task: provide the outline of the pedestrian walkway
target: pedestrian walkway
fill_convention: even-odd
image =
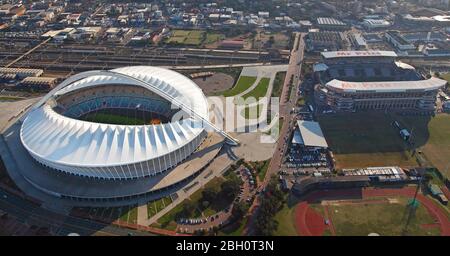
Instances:
[[[145,225],[148,218],[148,211],[147,204],[142,204],[138,206],[137,211],[137,224],[140,225]]]

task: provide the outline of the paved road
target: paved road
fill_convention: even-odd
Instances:
[[[50,232],[56,235],[64,236],[70,233],[77,233],[81,235],[94,235],[127,236],[129,233],[133,235],[154,235],[147,232],[143,232],[131,229],[118,227],[101,223],[65,215],[58,214],[40,207],[40,206],[15,195],[0,188],[0,209],[10,215],[15,217],[20,223],[49,228]]]
[[[304,34],[297,32],[294,44],[294,49],[291,52],[291,57],[280,101],[280,116],[284,118],[284,122],[279,137],[277,148],[272,158],[265,178],[261,185],[264,188],[270,179],[271,175],[277,173],[281,165],[282,159],[286,149],[287,144],[285,140],[292,130],[294,119],[290,111],[296,105],[298,87],[300,80],[300,76],[304,54],[304,39],[303,41]],[[290,76],[293,76],[293,87],[288,96]],[[295,48],[298,43],[298,49]]]
[[[271,176],[279,170],[285,150],[285,139],[290,132],[293,126],[293,117],[290,113],[290,111],[297,101],[297,94],[304,53],[304,33],[296,33],[296,36],[291,53],[289,64],[286,75],[280,100],[280,117],[284,118],[282,129],[281,129],[278,141],[277,148],[274,153],[265,176],[264,180],[259,182],[259,190],[263,189],[267,184]],[[257,198],[249,209],[250,215],[250,219],[244,233],[249,234],[253,234],[254,213],[257,209],[259,203]],[[289,92],[289,84],[291,75],[294,77],[293,82],[294,86],[291,91],[289,97],[287,95]]]

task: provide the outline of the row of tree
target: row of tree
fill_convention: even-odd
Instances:
[[[278,226],[278,222],[273,218],[276,214],[281,208],[285,200],[285,195],[281,189],[277,180],[276,176],[272,176],[263,194],[260,198],[260,204],[257,210],[256,215],[254,226],[256,235],[271,236]]]

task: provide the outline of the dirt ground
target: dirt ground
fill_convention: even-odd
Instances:
[[[192,80],[203,90],[203,92],[207,95],[211,95],[218,92],[224,91],[229,89],[233,86],[234,82],[234,78],[231,76],[227,74],[223,73],[214,73],[212,76],[204,78],[197,78]]]

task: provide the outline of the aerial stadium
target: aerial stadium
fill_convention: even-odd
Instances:
[[[391,51],[338,51],[336,52],[322,52],[322,62],[314,65],[315,74],[320,83],[315,86],[315,100],[319,107],[324,109],[329,108],[335,111],[382,110],[390,109],[429,112],[434,112],[436,97],[438,90],[446,85],[446,81],[433,77],[427,79],[423,77],[410,65],[396,61],[397,54]]]
[[[218,153],[224,142],[237,143],[232,137],[215,127],[209,122],[208,103],[202,91],[194,82],[177,72],[162,68],[145,66],[119,68],[108,71],[91,71],[80,73],[69,78],[56,87],[36,104],[32,108],[23,118],[18,138],[23,149],[19,146],[13,150],[18,152],[23,151],[33,159],[31,164],[40,166],[37,171],[33,166],[27,166],[25,161],[17,161],[23,175],[28,183],[47,194],[77,201],[117,201],[146,197],[157,198],[161,192],[167,193],[196,176],[207,166]]]

